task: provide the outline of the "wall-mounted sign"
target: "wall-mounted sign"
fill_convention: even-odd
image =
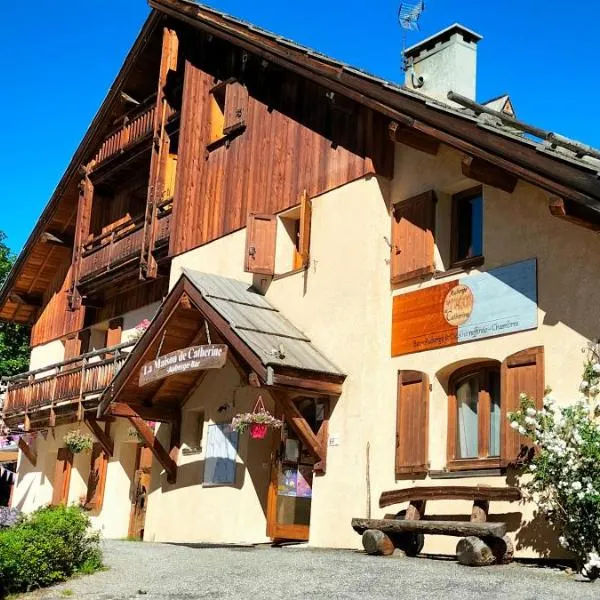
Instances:
[[[140,370],[139,383],[140,387],[167,377],[191,371],[222,368],[225,364],[227,357],[227,345],[201,345],[178,350],[157,358],[144,364]]]
[[[392,356],[397,356],[537,328],[537,290],[536,259],[529,259],[465,278],[394,297],[392,321]]]

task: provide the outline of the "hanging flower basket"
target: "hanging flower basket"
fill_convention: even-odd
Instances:
[[[74,454],[90,451],[93,447],[94,441],[91,435],[82,433],[76,430],[71,430],[63,438],[63,440],[67,449]]]
[[[231,425],[232,430],[242,433],[249,429],[251,439],[264,439],[269,428],[277,429],[281,427],[283,423],[266,410],[261,396],[259,396],[254,408],[253,412],[237,414],[232,420]]]

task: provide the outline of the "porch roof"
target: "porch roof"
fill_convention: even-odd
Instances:
[[[169,406],[183,402],[196,387],[202,375],[197,372],[185,372],[139,387],[138,383],[140,370],[144,363],[176,350],[207,342],[220,343],[228,344],[230,358],[238,369],[248,376],[254,372],[258,378],[258,384],[339,396],[345,376],[340,369],[320,352],[306,335],[298,329],[277,309],[247,283],[219,276],[184,269],[180,279],[165,299],[151,323],[102,397],[98,411],[99,416],[104,414],[111,402],[133,404],[145,407],[148,418],[160,419],[160,411],[151,416],[149,407]]]

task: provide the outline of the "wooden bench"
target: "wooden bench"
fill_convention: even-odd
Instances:
[[[384,519],[352,519],[352,528],[362,535],[363,545],[367,553],[389,555],[397,548],[412,556],[421,552],[424,542],[424,534],[454,536],[463,538],[458,542],[456,552],[459,563],[470,565],[487,565],[496,562],[503,564],[511,562],[514,551],[512,543],[506,532],[506,522],[487,522],[490,501],[519,501],[522,497],[520,490],[514,487],[456,486],[434,486],[430,487],[418,487],[382,492],[379,502],[380,508],[409,501],[408,509],[393,515],[386,515]],[[435,521],[424,518],[427,500],[469,500],[473,501],[470,519],[461,521]]]

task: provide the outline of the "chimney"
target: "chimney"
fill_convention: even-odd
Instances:
[[[449,104],[455,104],[447,99],[447,92],[452,91],[474,100],[476,96],[476,69],[477,43],[482,39],[480,35],[458,24],[454,24],[405,50],[406,77],[405,82],[406,87],[417,90],[431,97]]]

